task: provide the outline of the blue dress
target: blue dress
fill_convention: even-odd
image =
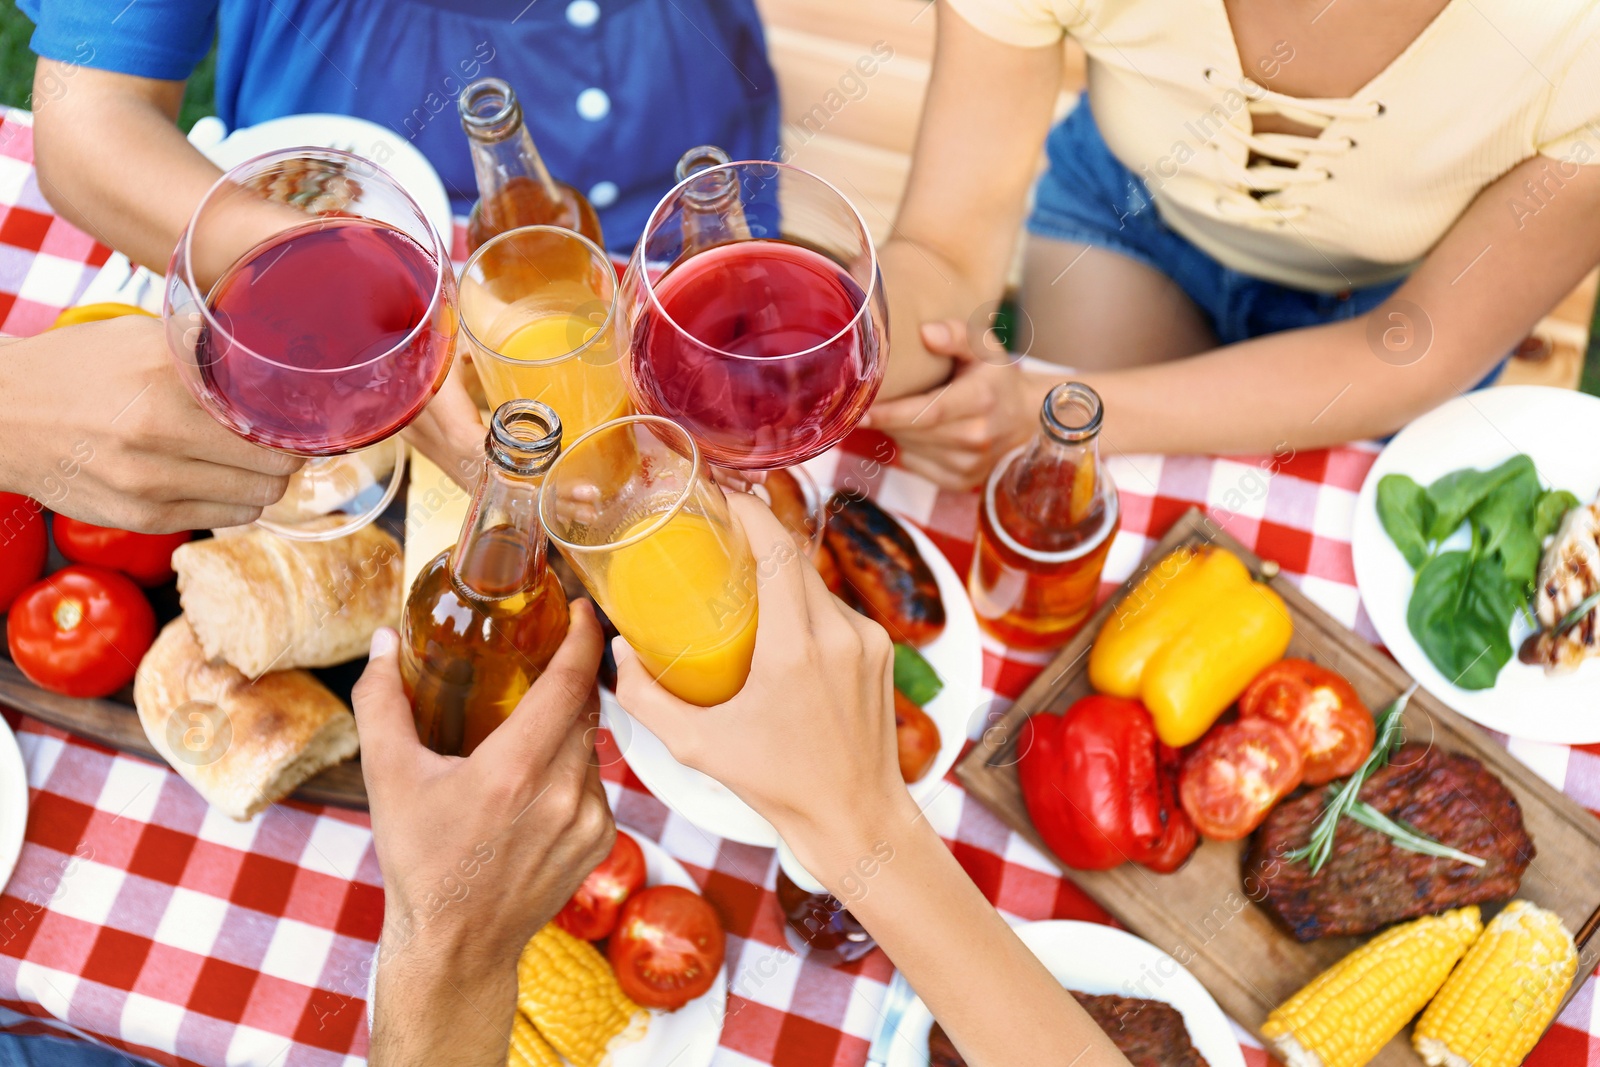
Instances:
[[[31,47],[41,56],[99,69],[164,80],[186,80],[217,38],[216,109],[230,129],[294,113],[337,112],[370,119],[410,139],[437,168],[459,213],[477,197],[467,145],[456,114],[455,97],[467,82],[486,74],[505,78],[517,91],[530,130],[553,175],[585,192],[598,211],[609,244],[618,251],[632,247],[652,207],[671,185],[674,162],[684,149],[702,143],[720,144],[735,158],[773,158],[779,146],[777,89],[752,0],[266,0],[18,0],[18,7],[37,24]]]

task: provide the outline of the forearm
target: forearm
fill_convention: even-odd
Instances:
[[[905,793],[874,829],[854,834],[796,830],[785,833],[806,867],[836,895],[875,938],[974,1067],[999,1067],[1022,1063],[1070,1063],[1085,1067],[1126,1063],[1113,1044],[1015,935],[958,864]]]
[[[952,369],[952,359],[927,351],[920,338],[920,324],[953,319],[967,321],[985,300],[980,287],[936,251],[907,238],[898,237],[885,244],[879,253],[885,277],[891,329],[889,359],[879,397],[886,400],[926,391],[946,381]],[[993,286],[997,292],[988,295],[990,302],[998,295],[998,286]]]
[[[61,215],[86,232],[160,274],[166,271],[174,246],[196,205],[221,172],[188,142],[164,108],[149,97],[127,92],[112,80],[120,76],[82,70],[74,86],[75,94],[54,102],[36,117],[35,142],[40,189]]]
[[[452,1067],[503,1067],[516,1008],[517,982],[515,957],[474,969],[463,954],[447,947],[423,944],[426,933],[409,942],[397,941],[387,931],[380,948],[375,994],[370,1064],[374,1067],[411,1067],[418,1064],[437,1064]]]

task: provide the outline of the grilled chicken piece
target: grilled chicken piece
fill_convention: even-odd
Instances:
[[[1587,657],[1600,655],[1600,627],[1594,610],[1562,635],[1552,633],[1553,628],[1585,598],[1600,588],[1600,500],[1587,506],[1576,507],[1566,514],[1541,562],[1534,609],[1542,630],[1527,641],[1519,656],[1524,662],[1542,664],[1550,674],[1574,671]]]

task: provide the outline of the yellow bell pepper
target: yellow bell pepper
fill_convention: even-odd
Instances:
[[[1208,547],[1179,549],[1155,565],[1110,615],[1090,652],[1089,675],[1094,688],[1109,695],[1140,699],[1151,713],[1160,740],[1179,748],[1198,739],[1262,669],[1284,656],[1293,632],[1286,604],[1270,588],[1254,581],[1241,561],[1226,550]]]
[[[131,315],[140,315],[154,318],[153,314],[138,306],[116,302],[100,302],[66,308],[58,316],[51,328],[55,329]]]

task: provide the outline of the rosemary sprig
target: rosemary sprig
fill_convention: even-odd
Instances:
[[[1560,620],[1552,629],[1552,635],[1558,637],[1566,631],[1576,626],[1586,616],[1600,604],[1600,589],[1586,597]]]
[[[1399,848],[1426,855],[1455,860],[1481,869],[1487,863],[1484,859],[1471,855],[1432,839],[1408,824],[1392,818],[1364,801],[1357,799],[1345,813],[1352,821],[1375,831],[1388,835]]]
[[[1375,739],[1372,749],[1363,763],[1350,777],[1329,792],[1329,802],[1314,826],[1307,845],[1284,854],[1284,858],[1292,862],[1308,861],[1313,874],[1317,873],[1330,857],[1338,822],[1358,800],[1359,791],[1371,775],[1386,764],[1393,752],[1403,741],[1402,721],[1405,708],[1418,686],[1414,684],[1379,714],[1375,726]]]

